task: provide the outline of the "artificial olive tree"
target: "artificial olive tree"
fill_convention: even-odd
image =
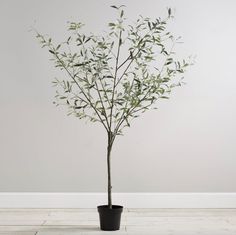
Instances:
[[[111,160],[111,152],[113,144],[117,135],[121,135],[124,127],[130,126],[131,120],[137,117],[142,113],[152,108],[156,108],[155,104],[161,99],[168,99],[172,88],[182,85],[182,76],[186,69],[191,63],[189,60],[177,60],[174,50],[174,46],[178,43],[180,38],[176,38],[167,30],[167,24],[173,17],[170,7],[167,11],[167,17],[164,19],[158,18],[154,20],[140,16],[133,24],[128,24],[124,14],[124,6],[112,6],[118,13],[118,17],[116,21],[108,24],[108,32],[101,34],[103,35],[85,34],[82,29],[83,23],[70,22],[68,27],[69,37],[63,42],[59,44],[55,44],[51,38],[36,32],[36,36],[39,40],[42,46],[47,48],[51,55],[56,67],[65,71],[67,75],[61,79],[56,78],[53,82],[57,88],[54,102],[58,105],[67,105],[68,109],[68,115],[72,114],[81,119],[87,119],[93,122],[99,122],[105,128],[107,135],[107,159],[108,181],[108,206],[112,209]]]

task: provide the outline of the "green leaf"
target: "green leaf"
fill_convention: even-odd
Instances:
[[[90,38],[89,38],[84,42],[86,43],[92,39]]]
[[[113,78],[113,76],[107,75],[107,76],[102,77],[104,78]]]
[[[158,100],[165,99],[169,99],[170,93],[173,87],[178,86],[175,82],[175,76],[180,76],[184,73],[186,68],[193,63],[181,59],[180,64],[174,55],[176,50],[169,52],[169,43],[175,41],[170,39],[171,34],[168,30],[168,19],[172,18],[173,10],[166,8],[166,15],[170,17],[154,19],[140,16],[132,25],[122,24],[126,16],[124,6],[114,5],[111,7],[119,11],[114,11],[118,16],[116,21],[107,21],[107,33],[95,35],[79,31],[83,24],[74,22],[69,23],[68,28],[71,34],[67,36],[62,43],[53,45],[54,40],[47,36],[45,38],[37,33],[37,36],[42,46],[46,47],[53,56],[50,56],[55,66],[61,70],[65,70],[68,75],[68,79],[62,79],[53,82],[57,87],[55,99],[58,105],[66,105],[70,114],[73,114],[80,119],[86,118],[93,122],[101,122],[106,124],[106,118],[112,118],[111,124],[114,128],[122,119],[122,124],[116,131],[115,135],[120,134],[122,129],[130,125],[133,118],[145,111],[152,108],[151,106]],[[115,48],[122,45],[125,49],[126,55],[120,55]],[[122,38],[119,42],[119,33],[120,29],[124,33]],[[116,73],[121,66],[123,68]],[[162,65],[164,69],[162,73]],[[153,61],[158,63],[151,63]]]
[[[113,27],[117,24],[113,23],[110,23],[108,25],[111,27]]]
[[[121,13],[120,17],[122,18],[124,14],[124,10],[122,10]]]
[[[79,64],[75,64],[74,67],[77,67],[86,65],[86,63],[77,63]]]
[[[71,39],[71,35],[67,40],[67,43],[68,45]]]
[[[94,87],[96,85],[92,84],[94,85],[90,85],[89,88],[90,89]]]
[[[121,9],[119,8],[125,7],[125,5],[121,5],[118,7],[114,5],[111,5],[113,6],[109,6],[116,9]]]
[[[119,9],[117,6],[113,5],[109,7],[113,8],[118,9]]]

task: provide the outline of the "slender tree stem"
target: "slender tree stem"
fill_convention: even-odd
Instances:
[[[113,136],[112,132],[108,132],[108,137],[107,154],[107,165],[108,181],[108,206],[111,210],[112,208],[112,193],[111,176],[111,153],[113,141]]]
[[[120,30],[118,41],[118,46],[116,60],[115,70],[113,87],[112,92],[111,104],[110,121],[110,125],[107,127],[109,128],[108,133],[108,137],[107,156],[107,162],[108,180],[108,206],[111,210],[112,208],[112,194],[111,175],[111,153],[112,147],[114,140],[115,134],[113,137],[112,128],[112,119],[114,103],[114,99],[116,84],[117,73],[118,69],[119,57],[120,52],[121,42],[122,31]]]
[[[112,117],[113,113],[114,101],[115,92],[116,84],[117,75],[118,67],[119,59],[120,51],[121,43],[122,31],[120,30],[118,41],[118,46],[116,59],[115,72],[114,77],[114,81],[112,91],[111,105],[110,118],[110,131],[112,128]]]

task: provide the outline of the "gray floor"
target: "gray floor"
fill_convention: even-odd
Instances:
[[[97,211],[92,209],[0,209],[0,235],[59,235],[110,234],[125,234],[146,235],[150,234],[165,235],[236,235],[236,209],[125,209],[122,217],[121,230],[116,232],[104,232],[99,230],[99,224]]]

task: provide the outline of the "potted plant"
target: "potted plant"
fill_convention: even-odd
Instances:
[[[112,204],[111,163],[111,155],[112,147],[117,136],[122,134],[123,129],[130,126],[131,120],[138,117],[144,112],[155,106],[156,102],[161,99],[168,99],[172,88],[182,85],[182,76],[186,69],[191,64],[191,60],[177,60],[174,50],[174,46],[179,43],[180,37],[176,38],[167,30],[167,23],[173,16],[170,8],[167,9],[168,13],[165,19],[158,18],[154,20],[140,16],[133,25],[128,24],[124,14],[124,6],[110,6],[119,12],[116,21],[108,24],[109,30],[102,35],[86,34],[82,31],[82,23],[70,22],[68,27],[69,35],[64,42],[56,45],[50,37],[44,36],[36,31],[36,36],[39,40],[42,46],[48,48],[56,67],[64,71],[67,76],[60,80],[56,78],[52,83],[57,87],[56,96],[56,105],[64,104],[68,106],[68,115],[73,114],[80,119],[87,119],[93,122],[99,122],[104,128],[107,134],[107,161],[108,183],[107,187],[108,195],[108,200],[107,205],[98,206],[98,211],[100,215],[100,226],[102,230],[118,230],[120,226],[120,219],[123,207]],[[121,54],[123,58],[121,61]]]

